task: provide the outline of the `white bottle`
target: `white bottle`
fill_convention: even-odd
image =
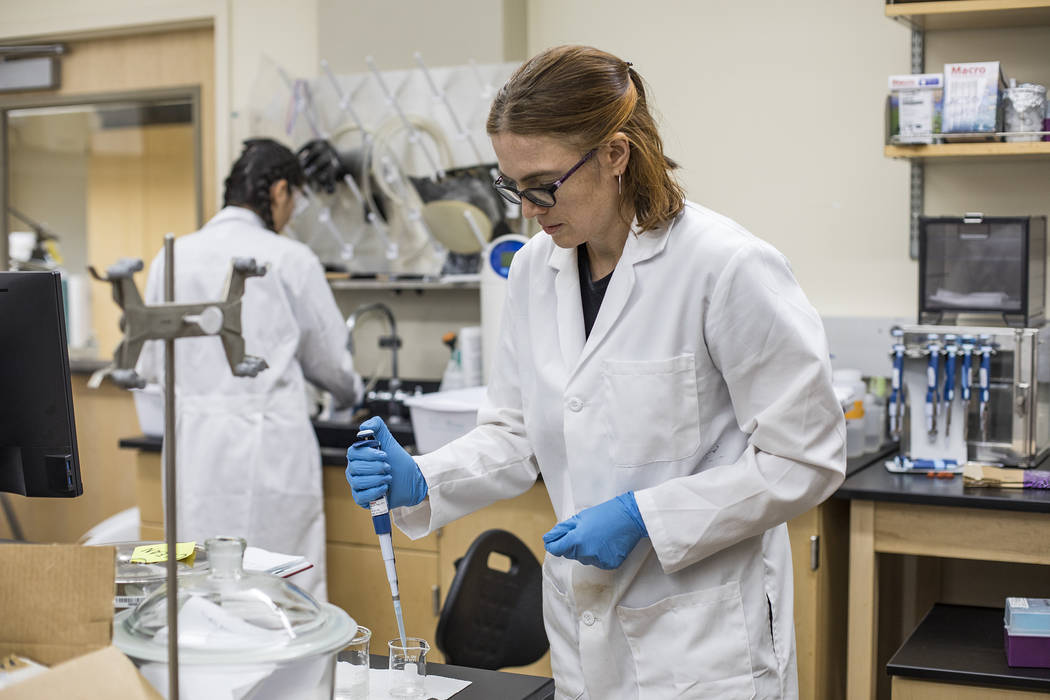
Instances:
[[[447,364],[441,381],[439,387],[439,391],[444,391],[463,388],[466,386],[464,373],[461,364],[461,357],[459,349],[454,349]]]
[[[865,398],[865,452],[871,452],[876,451],[885,440],[884,427],[885,423],[887,402],[886,397],[886,377],[872,377],[868,384],[868,392]]]
[[[843,406],[846,425],[846,457],[854,457],[862,455],[865,451],[865,413],[864,398],[866,391],[866,387],[862,379],[861,371],[856,369],[839,369],[833,371],[833,382]]]

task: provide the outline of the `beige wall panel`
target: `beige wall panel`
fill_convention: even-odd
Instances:
[[[107,383],[95,391],[86,387],[87,375],[72,375],[75,419],[84,495],[73,499],[29,498],[8,494],[27,540],[34,542],[75,542],[89,529],[104,519],[136,504],[135,469],[135,452],[118,449],[118,438],[136,434],[138,427],[131,394]],[[0,519],[0,537],[11,537],[5,520]]]
[[[217,210],[216,191],[216,174],[212,165],[215,161],[214,82],[214,57],[213,32],[210,27],[126,36],[119,36],[68,42],[69,54],[62,59],[62,87],[58,90],[31,93],[35,99],[45,103],[48,96],[85,95],[178,87],[200,86],[202,171],[202,186],[205,219]]]
[[[388,654],[387,641],[399,637],[390,591],[378,546],[349,545],[329,542],[327,552],[328,597],[331,602],[347,611],[356,621],[372,630],[371,653],[384,655]],[[397,550],[396,557],[406,635],[420,637],[433,644],[437,618],[433,613],[433,589],[437,584],[437,554],[428,552]],[[428,659],[439,661],[444,657],[435,648],[432,656],[428,652]]]
[[[163,491],[163,470],[160,452],[153,452],[142,450],[135,450],[136,476],[136,500],[140,510],[140,518],[144,526],[148,524],[163,526],[164,518]]]
[[[150,262],[162,245],[164,235],[170,231],[179,235],[196,230],[196,206],[193,155],[193,129],[188,124],[107,130],[95,133],[88,168],[87,207],[87,246],[89,262],[101,271],[123,257],[141,258],[147,270]],[[108,356],[122,339],[119,323],[120,311],[109,293],[92,294],[92,319],[101,354]],[[137,277],[139,289],[145,291],[146,272]]]

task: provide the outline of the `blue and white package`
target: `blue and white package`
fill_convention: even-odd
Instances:
[[[944,64],[945,87],[944,92],[942,129],[944,133],[993,133],[999,131],[1001,120],[1000,97],[1005,85],[998,61]]]

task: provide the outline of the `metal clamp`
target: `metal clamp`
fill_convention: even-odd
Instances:
[[[114,354],[114,362],[91,378],[96,387],[107,374],[114,383],[124,388],[143,388],[146,383],[134,369],[146,340],[217,335],[221,340],[232,374],[242,377],[254,377],[268,366],[264,359],[246,354],[241,323],[241,307],[245,279],[265,275],[269,265],[258,265],[254,258],[233,258],[225,285],[224,301],[184,304],[166,303],[145,305],[133,278],[133,274],[144,269],[141,259],[124,258],[108,268],[104,277],[92,267],[88,269],[96,280],[112,283],[114,300],[123,312],[120,322],[124,335]]]

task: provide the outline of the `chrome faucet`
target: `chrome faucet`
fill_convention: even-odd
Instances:
[[[397,334],[396,323],[393,311],[386,305],[379,302],[360,306],[353,310],[346,322],[349,331],[347,346],[352,354],[354,350],[353,332],[360,318],[370,313],[378,312],[386,317],[389,328],[389,335],[379,337],[379,347],[391,349],[391,376],[388,383],[388,397],[382,396],[382,392],[376,394],[375,398],[386,398],[388,402],[388,423],[397,423],[402,421],[399,411],[399,400],[404,397],[399,395],[399,390],[401,386],[398,370],[398,349],[401,344],[401,340]]]

